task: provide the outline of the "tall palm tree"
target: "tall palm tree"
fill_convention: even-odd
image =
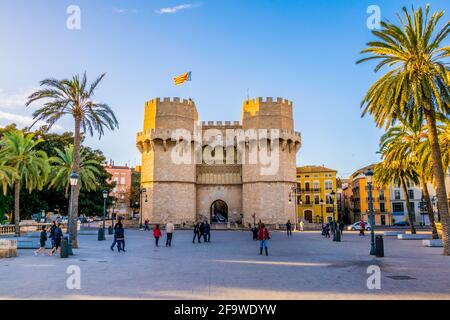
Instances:
[[[108,105],[94,101],[94,91],[105,76],[105,73],[98,77],[88,88],[86,73],[81,77],[78,75],[73,76],[71,80],[67,79],[60,80],[54,79],[44,79],[40,84],[44,89],[39,90],[30,95],[26,104],[28,106],[34,102],[44,100],[43,106],[33,113],[33,117],[36,121],[45,121],[49,129],[59,120],[64,116],[68,115],[72,117],[74,121],[74,157],[72,171],[78,173],[80,169],[80,154],[82,134],[88,132],[92,137],[96,131],[101,139],[105,129],[113,130],[118,127],[118,122],[112,110]],[[74,210],[71,220],[72,220],[70,233],[72,246],[78,248],[77,239],[78,199],[80,187],[76,186],[74,192],[73,206]]]
[[[15,219],[15,230],[16,236],[20,236],[20,191],[23,186],[31,193],[34,189],[41,190],[47,181],[48,176],[50,169],[47,154],[43,151],[35,148],[43,140],[34,140],[34,134],[25,134],[21,131],[6,132],[0,142],[1,147],[0,156],[8,166],[14,168],[16,175],[12,180],[14,184],[15,202],[15,207],[14,211]]]
[[[52,165],[53,174],[51,174],[50,179],[49,187],[58,188],[64,188],[66,197],[68,197],[68,193],[70,185],[69,182],[72,171],[74,156],[73,145],[69,145],[62,150],[55,148],[57,155],[56,157],[52,157],[48,160]],[[100,174],[99,164],[94,160],[87,159],[87,155],[85,149],[82,148],[80,156],[79,175],[79,179],[80,189],[84,189],[88,191],[92,191],[96,189],[98,185],[96,177]]]
[[[385,153],[385,161],[401,161],[402,159],[406,159],[413,165],[417,172],[426,205],[427,211],[432,229],[433,239],[439,239],[434,216],[433,208],[428,188],[428,182],[432,180],[429,174],[428,167],[421,160],[421,154],[423,142],[427,137],[423,123],[423,119],[419,117],[418,119],[400,120],[401,124],[390,128],[381,138],[380,145],[382,151],[383,149]]]
[[[436,111],[448,116],[450,112],[450,104],[449,67],[447,63],[450,53],[450,47],[443,47],[442,43],[450,33],[450,20],[439,30],[437,26],[444,14],[442,10],[431,15],[428,4],[424,10],[420,8],[410,13],[407,9],[403,7],[403,16],[399,16],[399,25],[386,21],[381,22],[381,30],[375,30],[371,32],[379,39],[368,43],[368,47],[360,53],[369,55],[362,59],[358,63],[374,60],[379,60],[374,72],[388,67],[388,72],[372,85],[362,102],[363,116],[368,113],[373,115],[378,127],[390,127],[398,118],[411,114],[424,114],[429,129],[428,136],[431,145],[433,166],[440,212],[444,217],[443,230],[444,254],[450,255],[449,232],[447,225],[450,218],[445,185],[445,174],[442,164],[442,157],[437,135],[436,122]]]
[[[414,168],[413,169],[413,164],[403,160],[398,161],[388,161],[384,160],[384,161],[376,165],[374,169],[374,181],[375,185],[382,186],[388,185],[393,182],[401,186],[402,189],[405,196],[406,207],[408,212],[408,218],[412,234],[416,234],[416,230],[414,224],[414,220],[407,187],[408,182],[417,184],[419,182],[418,175]]]

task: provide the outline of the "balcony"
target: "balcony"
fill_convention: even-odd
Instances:
[[[303,188],[301,189],[297,189],[299,190],[299,194],[306,194],[315,193],[319,193],[321,192],[321,188]]]

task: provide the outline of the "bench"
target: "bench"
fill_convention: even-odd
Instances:
[[[9,258],[16,257],[17,255],[17,244],[16,240],[4,239],[0,239],[0,259],[3,258]]]
[[[432,238],[432,235],[430,234],[399,234],[397,237],[398,240],[427,240]]]

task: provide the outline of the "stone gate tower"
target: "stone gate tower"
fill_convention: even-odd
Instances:
[[[289,201],[291,189],[296,186],[296,155],[301,145],[301,134],[294,131],[292,102],[281,98],[259,98],[243,102],[242,123],[235,121],[198,123],[198,114],[193,100],[158,98],[145,103],[144,130],[137,134],[137,146],[142,155],[141,187],[146,191],[142,196],[143,211],[141,215],[152,223],[164,223],[170,221],[179,224],[184,222],[189,223],[206,219],[218,225],[252,223],[260,220],[270,225],[277,224],[284,224],[288,219],[295,220],[295,201]],[[198,150],[203,157],[211,139],[216,143],[222,141],[232,141],[232,146],[218,143],[210,153],[216,156],[213,163],[198,158]],[[173,161],[173,154],[180,142],[186,147],[189,161],[180,164]],[[173,134],[181,129],[190,134],[180,139]]]

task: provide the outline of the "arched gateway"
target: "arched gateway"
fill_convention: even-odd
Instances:
[[[228,221],[228,205],[222,200],[216,200],[211,204],[210,211],[210,221],[213,223],[227,223]]]

